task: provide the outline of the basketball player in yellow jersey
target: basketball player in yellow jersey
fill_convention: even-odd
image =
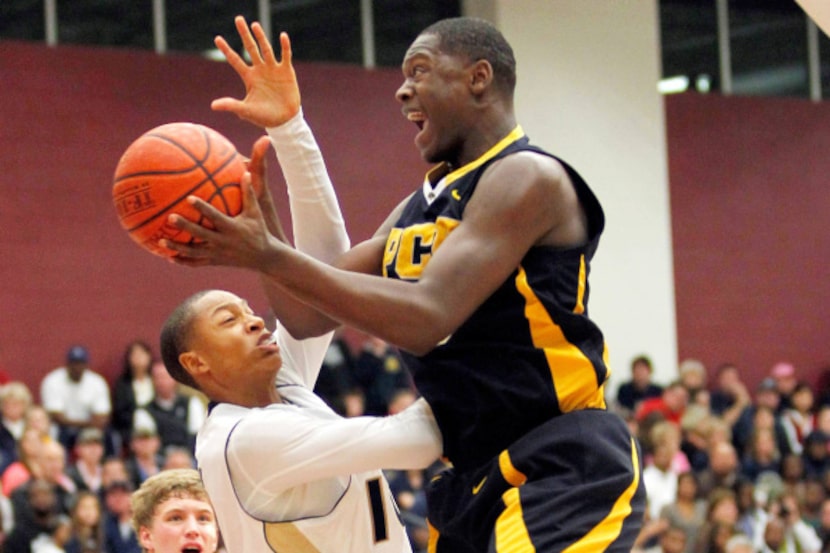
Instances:
[[[638,447],[623,422],[605,409],[603,390],[609,374],[603,334],[588,316],[590,262],[604,227],[603,209],[583,179],[565,162],[530,144],[514,115],[515,60],[510,46],[494,26],[473,18],[454,18],[431,25],[415,39],[402,61],[403,82],[396,95],[405,116],[418,127],[414,142],[424,159],[436,165],[419,187],[395,209],[371,239],[350,249],[331,267],[302,255],[270,235],[257,204],[249,195],[240,217],[228,218],[198,200],[197,208],[217,226],[216,232],[177,220],[176,225],[206,241],[198,246],[175,245],[181,265],[225,264],[256,270],[303,303],[277,314],[295,336],[314,336],[342,322],[382,338],[402,349],[419,390],[432,407],[443,436],[445,453],[455,466],[429,485],[427,514],[432,527],[431,552],[629,552],[641,524],[645,501]]]

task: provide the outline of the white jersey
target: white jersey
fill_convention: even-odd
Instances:
[[[213,404],[204,425],[198,433],[195,452],[201,476],[214,507],[227,553],[409,553],[411,549],[388,485],[379,468],[408,469],[424,468],[441,455],[442,439],[427,402],[420,400],[399,415],[383,418],[363,417],[346,419],[336,414],[312,391],[333,334],[299,341],[278,325],[276,335],[283,363],[276,379],[282,401],[262,408],[249,408],[228,404]],[[314,139],[300,115],[277,129],[268,129],[288,183],[296,247],[321,260],[347,248],[348,242],[339,209]]]
[[[206,423],[197,436],[196,456],[204,484],[213,503],[228,553],[330,553],[400,553],[412,550],[387,483],[381,472],[370,467],[401,469],[426,467],[441,454],[441,438],[430,409],[422,399],[399,415],[381,418],[365,417],[342,419],[308,388],[296,367],[322,359],[331,336],[303,341],[293,340],[285,331],[276,332],[284,363],[278,375],[278,388],[284,402],[253,409],[227,404],[213,405]]]

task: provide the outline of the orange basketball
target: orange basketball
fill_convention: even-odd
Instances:
[[[241,209],[241,196],[240,181],[245,169],[245,161],[228,139],[211,128],[194,123],[178,122],[162,125],[150,130],[134,141],[126,150],[119,161],[114,176],[113,199],[121,225],[134,241],[154,254],[166,257],[173,255],[172,251],[157,245],[160,239],[189,243],[195,239],[189,234],[167,224],[168,215],[175,213],[200,224],[210,225],[185,199],[194,194],[229,216],[237,215]]]

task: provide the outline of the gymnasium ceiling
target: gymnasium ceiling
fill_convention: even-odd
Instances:
[[[807,53],[805,15],[793,0],[728,0],[734,93],[807,97]],[[362,60],[359,0],[271,0],[272,28],[289,31],[295,44],[304,45],[295,52],[298,60],[329,61],[360,64]],[[664,77],[681,75],[709,81],[713,91],[719,88],[716,0],[659,0]],[[56,0],[58,12],[58,34],[60,43],[153,48],[152,0]],[[175,51],[203,51],[212,48],[211,38],[218,33],[233,38],[232,16],[240,13],[253,20],[257,15],[258,0],[166,0],[168,49]],[[460,0],[373,0],[377,65],[397,66],[408,44],[418,31],[433,20],[460,14]],[[44,40],[43,0],[0,0],[0,39]],[[830,63],[821,63],[826,95],[830,94]],[[830,61],[830,48],[827,37],[821,34],[821,54]]]

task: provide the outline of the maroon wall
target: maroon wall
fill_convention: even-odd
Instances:
[[[231,115],[211,112],[209,102],[220,95],[242,96],[243,90],[236,74],[225,64],[182,55],[160,57],[152,53],[72,47],[48,48],[38,44],[0,42],[0,83],[4,84],[0,105],[0,304],[4,320],[0,337],[0,365],[36,390],[44,373],[62,363],[68,345],[77,342],[90,346],[93,367],[111,378],[118,372],[124,346],[137,337],[156,345],[159,327],[170,310],[190,293],[206,287],[224,287],[250,298],[255,309],[267,308],[254,276],[229,269],[188,269],[175,266],[138,248],[118,225],[111,199],[112,173],[121,154],[130,142],[148,129],[167,122],[186,120],[209,125],[223,132],[246,154],[260,131]],[[412,143],[416,129],[403,118],[393,95],[400,81],[398,70],[368,71],[353,67],[314,64],[297,66],[307,118],[315,130],[334,179],[353,241],[368,237],[405,192],[420,182],[426,169]],[[281,181],[275,162],[270,166],[274,182]]]
[[[734,362],[751,374],[753,383],[766,374],[773,363],[784,358],[794,363],[802,376],[815,381],[821,368],[830,366],[830,294],[828,256],[830,252],[830,104],[791,99],[706,96],[690,94],[666,98],[673,241],[675,264],[678,345],[680,358],[698,357],[711,367],[724,361]]]
[[[44,373],[62,362],[67,345],[76,342],[90,345],[94,367],[112,379],[117,371],[124,346],[134,337],[154,342],[165,315],[189,293],[207,287],[224,287],[250,298],[257,309],[266,308],[254,276],[231,269],[190,270],[174,266],[135,247],[118,225],[110,196],[112,172],[123,149],[147,129],[169,121],[188,120],[216,127],[246,152],[259,131],[229,115],[211,113],[209,103],[214,97],[243,93],[230,67],[193,57],[74,47],[47,48],[37,44],[0,42],[0,156],[0,305],[4,319],[0,334],[0,365],[36,389]],[[711,365],[728,360],[741,364],[754,382],[776,359],[789,358],[810,377],[828,361],[830,289],[825,283],[830,240],[826,220],[830,205],[826,174],[830,174],[830,104],[815,105],[805,101],[688,95],[667,98],[667,112],[680,358],[694,356]],[[367,237],[396,202],[421,180],[425,168],[412,145],[414,130],[401,116],[393,95],[400,78],[397,70],[367,71],[354,67],[312,64],[298,66],[306,114],[324,150],[354,241]],[[272,164],[273,182],[280,180]]]

